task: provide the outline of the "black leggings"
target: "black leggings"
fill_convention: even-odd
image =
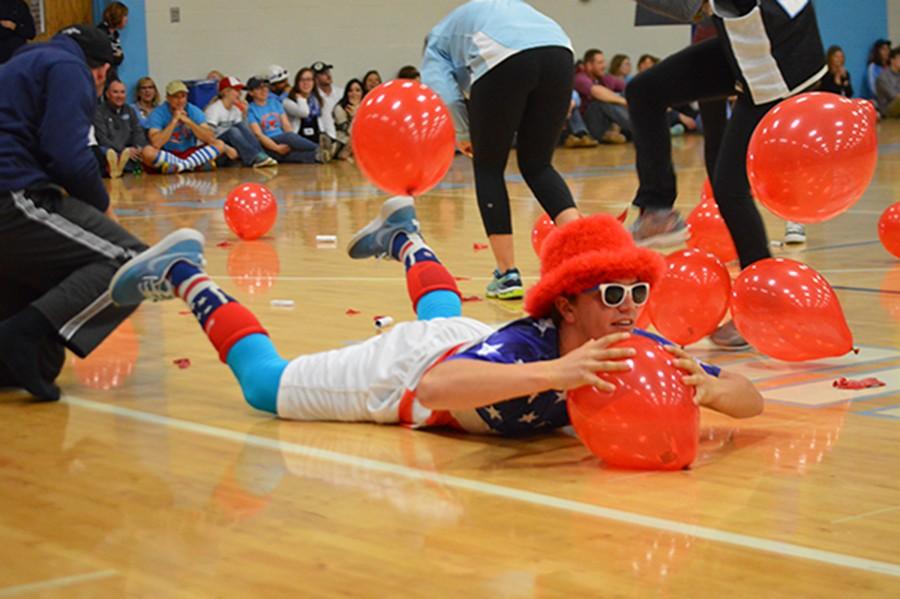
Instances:
[[[507,59],[476,81],[472,88],[468,107],[477,199],[487,235],[512,234],[512,228],[508,192],[503,178],[514,136],[517,132],[517,152],[519,169],[526,183],[549,216],[555,219],[559,213],[575,206],[570,190],[551,162],[570,105],[573,79],[573,53],[564,47],[543,47],[523,51]]]
[[[642,208],[665,209],[673,207],[676,196],[676,183],[671,154],[671,142],[666,120],[667,107],[693,101],[722,99],[735,93],[736,76],[729,65],[720,39],[716,38],[683,49],[633,79],[626,90],[636,147],[639,188],[634,204]],[[758,122],[777,102],[755,106],[746,94],[739,94],[730,120],[725,126],[717,156],[707,156],[707,168],[713,170],[711,181],[717,203],[734,241],[742,268],[770,256],[767,237],[762,219],[751,195],[746,170],[746,153],[750,138]],[[712,155],[718,136],[717,131],[706,129],[710,138],[707,148]],[[721,127],[721,123],[703,123],[709,125]]]

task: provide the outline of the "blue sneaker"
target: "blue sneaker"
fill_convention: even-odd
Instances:
[[[381,208],[379,216],[357,232],[348,245],[347,251],[351,258],[358,259],[373,257],[391,257],[391,243],[395,234],[399,231],[418,234],[420,230],[414,206],[414,198],[407,196],[396,196],[385,201]]]
[[[119,306],[136,306],[146,299],[157,301],[174,298],[174,289],[166,277],[171,267],[176,261],[185,260],[201,268],[204,262],[203,255],[204,235],[193,229],[184,228],[171,233],[149,249],[136,256],[121,266],[111,280],[109,289],[113,303]]]

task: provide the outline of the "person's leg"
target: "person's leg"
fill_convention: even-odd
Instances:
[[[185,166],[184,170],[191,171],[207,165],[214,166],[215,162],[219,155],[223,153],[224,143],[217,139],[215,144],[207,145],[197,146],[183,153],[182,158]]]
[[[631,139],[632,135],[632,124],[627,107],[621,105],[603,102],[597,102],[599,108],[606,116],[610,122],[618,126],[620,131],[627,139]]]
[[[652,68],[636,76],[629,84],[626,90],[633,140],[635,145],[639,187],[633,203],[643,210],[670,210],[676,198],[676,181],[671,155],[671,141],[666,119],[666,114],[669,107],[699,99],[720,98],[734,92],[735,77],[728,63],[719,39],[711,39],[684,49],[670,56]]]
[[[571,74],[572,54],[567,48],[543,48],[534,52],[540,63],[540,76],[538,84],[527,97],[527,101],[518,130],[517,157],[520,171],[527,185],[550,218],[560,225],[578,216],[573,197],[566,183],[552,165],[552,159],[559,133],[565,121],[571,96]]]
[[[746,170],[747,148],[752,134],[760,120],[776,103],[755,106],[746,95],[741,95],[735,105],[733,115],[726,129],[717,161],[715,175],[712,180],[714,196],[734,242],[740,259],[741,268],[745,268],[757,261],[771,256],[766,231],[760,214],[752,197]]]
[[[261,159],[259,156],[262,151],[260,144],[248,129],[244,123],[238,123],[220,135],[219,139],[236,149],[242,164],[246,167],[252,166]]]
[[[185,160],[173,153],[162,149],[158,149],[148,144],[142,151],[142,160],[146,166],[156,169],[163,174],[170,174],[181,173],[189,169]]]
[[[62,197],[57,190],[6,193],[0,200],[0,270],[38,292],[40,296],[18,313],[0,322],[0,359],[17,377],[20,385],[36,396],[46,399],[57,399],[59,392],[38,370],[40,346],[48,338],[58,339],[80,357],[85,357],[135,309],[112,306],[107,290],[110,279],[121,264],[146,248],[144,244],[91,206],[76,199]]]
[[[512,225],[508,193],[504,178],[504,174],[515,132],[521,122],[528,94],[537,84],[538,66],[533,51],[526,51],[509,58],[483,76],[473,84],[469,103],[470,133],[473,151],[473,165],[479,209],[484,227],[489,239],[497,265],[497,271],[501,276],[516,267],[512,238]],[[523,296],[523,290],[519,281],[518,289],[511,289],[510,298]]]
[[[19,279],[0,277],[0,322],[19,313],[42,295],[39,291],[31,288]],[[65,350],[60,340],[55,336],[43,338],[38,351],[38,368],[41,376],[45,381],[54,382],[65,364]],[[19,387],[16,374],[12,372],[0,360],[0,387]],[[0,339],[0,344],[7,341]]]
[[[704,136],[704,156],[707,175],[711,182],[715,172],[716,163],[724,134],[728,122],[727,107],[727,99],[720,98],[711,100],[704,100],[699,102]]]
[[[419,320],[460,316],[461,312],[460,294],[454,278],[438,259],[435,253],[425,242],[421,235],[412,197],[398,196],[385,201],[378,216],[355,234],[348,246],[348,253],[353,259],[373,258],[390,258],[403,263],[406,270],[407,288],[411,302]]]
[[[307,164],[312,164],[320,161],[318,153],[319,146],[302,137],[296,133],[290,132],[286,132],[272,138],[276,143],[288,145],[291,149],[289,153],[279,158],[280,161],[285,162]]]

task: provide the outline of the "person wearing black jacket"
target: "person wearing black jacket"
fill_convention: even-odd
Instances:
[[[17,49],[35,37],[35,26],[30,10],[23,0],[0,0],[0,64],[7,62]]]
[[[108,36],[94,26],[78,25],[64,28],[49,42],[26,46],[0,69],[0,311],[0,386],[22,387],[41,400],[57,400],[60,392],[53,380],[63,361],[62,345],[84,358],[135,309],[112,306],[107,290],[110,281],[119,266],[148,247],[104,214],[109,210],[109,198],[101,179],[98,165],[88,143],[92,120],[113,54]]]

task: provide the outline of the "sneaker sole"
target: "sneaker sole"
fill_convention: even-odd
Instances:
[[[363,256],[354,256],[352,252],[355,245],[365,237],[375,232],[383,226],[383,225],[392,214],[407,207],[414,208],[414,198],[407,196],[398,196],[388,200],[382,205],[379,215],[372,221],[357,232],[348,244],[346,251],[351,258],[356,259],[361,259],[371,257],[367,255]]]
[[[688,235],[687,228],[681,230],[654,236],[640,240],[635,240],[635,244],[641,247],[666,247],[680,244],[686,242]]]
[[[120,298],[118,302],[112,292],[123,276],[138,263],[147,261],[156,258],[172,249],[175,245],[187,241],[197,241],[202,248],[205,243],[205,238],[202,233],[193,229],[182,228],[171,233],[154,246],[130,259],[119,268],[111,280],[109,285],[110,295],[113,303],[119,306],[136,305],[141,303],[142,299],[135,304]]]
[[[509,300],[516,300],[524,298],[524,291],[525,290],[521,289],[514,290],[496,293],[492,292],[486,292],[486,297],[490,299]]]
[[[797,245],[806,243],[806,238],[804,234],[804,236],[794,235],[785,235],[783,242],[788,245]]]

